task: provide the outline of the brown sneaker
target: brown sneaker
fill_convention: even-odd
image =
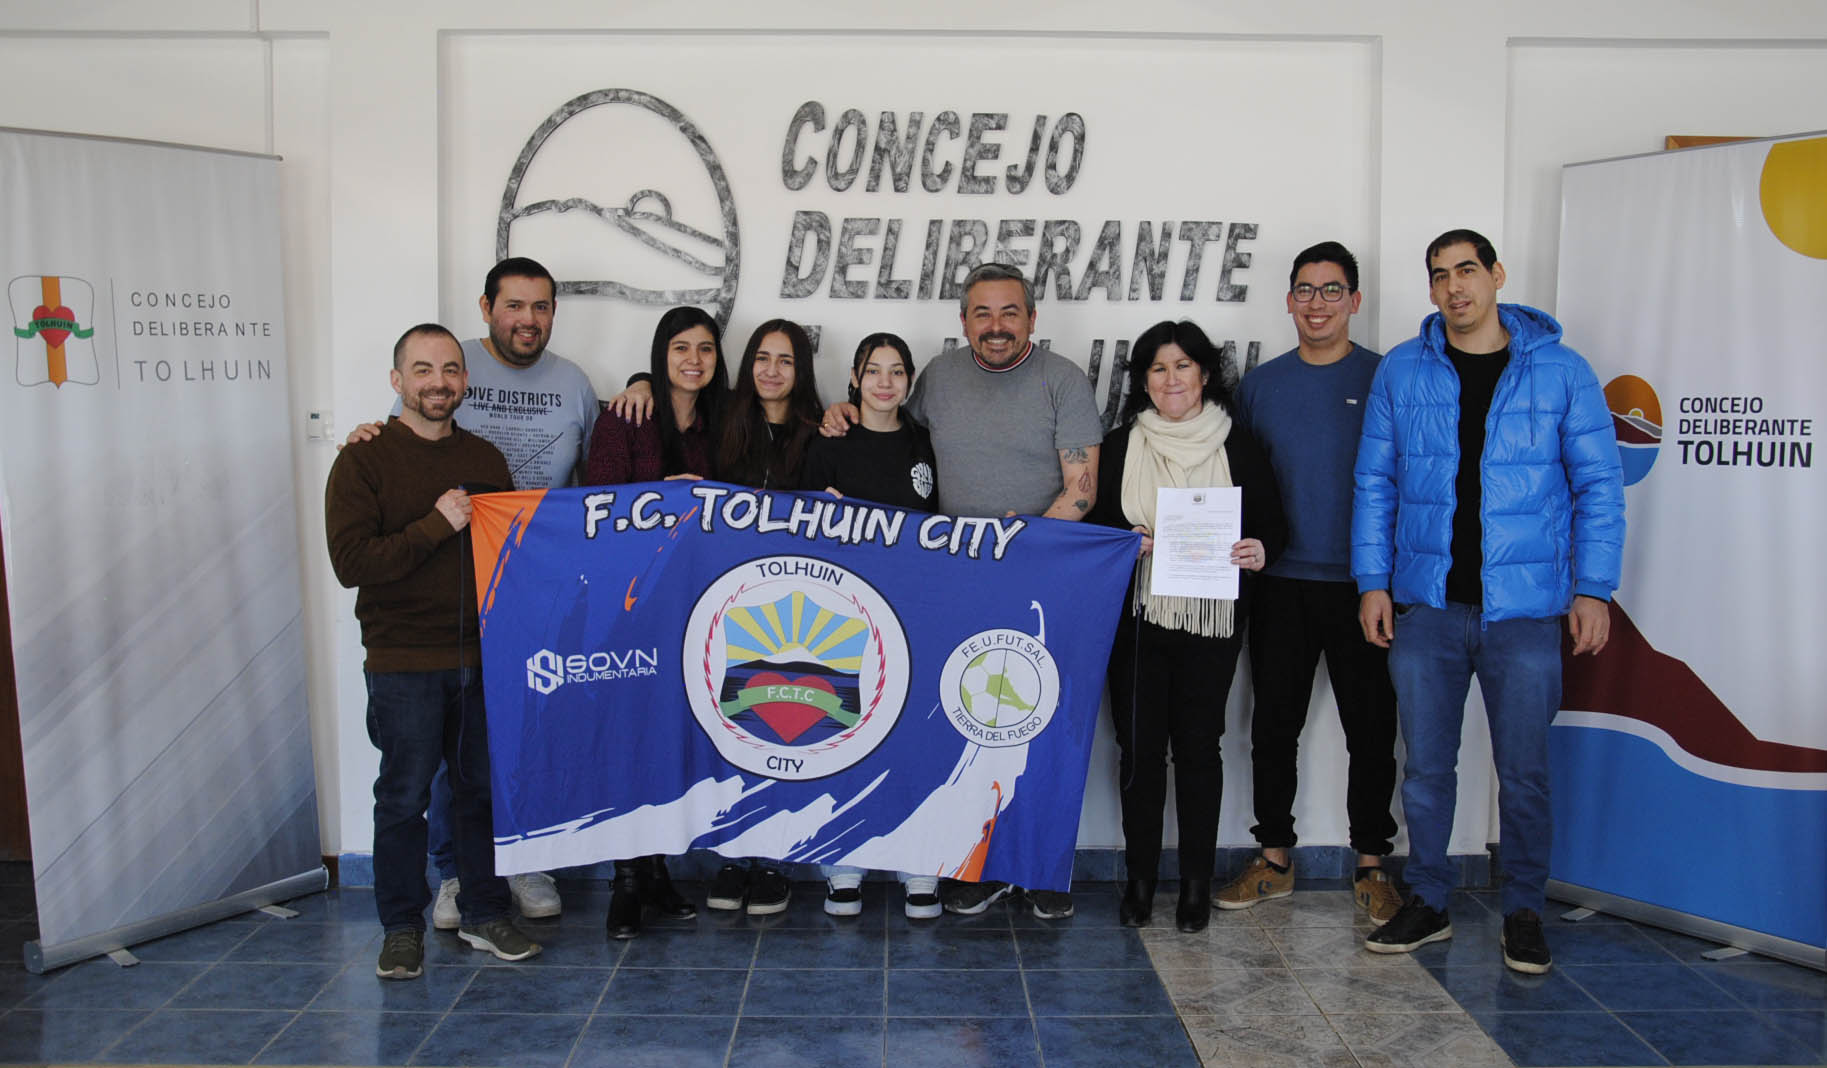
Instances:
[[[1372,869],[1354,881],[1354,899],[1358,907],[1364,909],[1372,920],[1380,924],[1389,922],[1401,909],[1402,901],[1399,893],[1388,875],[1380,869]]]
[[[1259,853],[1245,870],[1217,893],[1215,903],[1219,909],[1237,910],[1250,908],[1260,901],[1276,899],[1291,895],[1294,890],[1294,877],[1291,864],[1286,872],[1276,872]]]

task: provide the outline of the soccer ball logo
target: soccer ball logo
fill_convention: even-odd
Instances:
[[[965,711],[976,721],[987,727],[1012,727],[1036,712],[1042,689],[1040,673],[1032,661],[1007,649],[991,649],[977,655],[963,670],[959,684],[959,695]]]
[[[981,631],[957,645],[942,669],[939,687],[941,705],[955,729],[968,740],[988,748],[1024,745],[1046,728],[1056,710],[1060,688],[1057,666],[1042,637],[1011,629]]]

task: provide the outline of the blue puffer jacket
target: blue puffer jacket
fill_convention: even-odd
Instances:
[[[1549,617],[1567,613],[1575,594],[1608,599],[1619,582],[1625,523],[1620,458],[1611,416],[1594,373],[1582,356],[1560,343],[1561,327],[1552,317],[1528,306],[1501,304],[1499,316],[1510,337],[1511,358],[1495,387],[1480,466],[1482,485],[1483,621]],[[1420,335],[1386,355],[1373,380],[1356,461],[1351,564],[1360,592],[1389,589],[1394,602],[1444,607],[1459,460],[1459,378],[1444,350],[1444,325],[1436,312],[1423,321]]]

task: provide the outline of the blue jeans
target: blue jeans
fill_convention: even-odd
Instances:
[[[427,810],[428,830],[428,847],[431,861],[443,880],[459,878],[451,824],[451,795],[447,770],[442,764],[432,782],[429,806]]]
[[[1504,915],[1523,908],[1543,910],[1553,829],[1549,793],[1548,729],[1561,697],[1561,619],[1512,619],[1481,626],[1479,608],[1450,601],[1444,610],[1422,605],[1398,607],[1389,663],[1407,755],[1402,792],[1411,850],[1405,873],[1412,891],[1433,908],[1444,909],[1457,880],[1446,855],[1455,812],[1458,756],[1465,705],[1471,676],[1476,673],[1485,703],[1498,782],[1502,865],[1509,877],[1500,897]]]
[[[431,893],[426,881],[427,809],[432,781],[441,763],[449,766],[452,791],[451,812],[461,890],[457,901],[464,926],[476,926],[510,915],[510,898],[506,880],[494,874],[487,729],[480,669],[468,668],[425,672],[365,672],[368,691],[367,726],[370,739],[382,755],[374,789],[374,859],[376,908],[384,930],[422,929]]]

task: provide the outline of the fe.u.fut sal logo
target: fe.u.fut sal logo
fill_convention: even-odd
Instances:
[[[941,704],[955,729],[967,740],[988,747],[1006,747],[1027,744],[1040,735],[1055,715],[1060,691],[1058,668],[1042,638],[1011,629],[990,629],[971,636],[956,647],[944,665],[939,684]]]

